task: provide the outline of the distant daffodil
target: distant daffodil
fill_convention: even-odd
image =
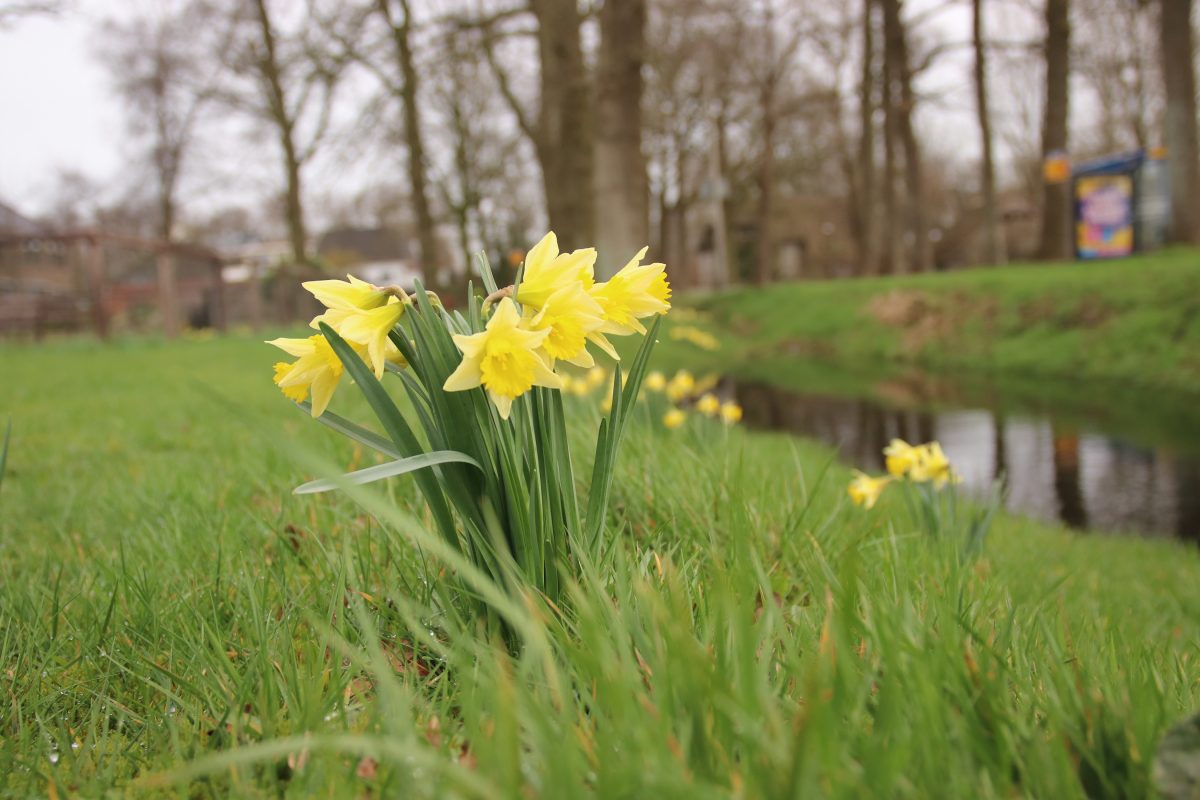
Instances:
[[[896,478],[892,476],[873,477],[861,472],[856,471],[853,479],[848,488],[848,493],[853,503],[869,510],[874,507],[882,493],[889,483]]]
[[[741,406],[735,402],[729,401],[722,404],[720,408],[720,415],[723,422],[727,425],[733,425],[741,421],[743,414],[743,410]]]

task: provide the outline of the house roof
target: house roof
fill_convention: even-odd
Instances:
[[[32,235],[46,232],[44,227],[23,215],[10,205],[0,201],[0,234]]]
[[[383,228],[366,228],[342,227],[329,230],[320,238],[317,249],[319,254],[326,255],[336,252],[356,254],[361,261],[376,262],[383,262],[408,259],[412,255],[410,243],[406,237],[395,229]]]

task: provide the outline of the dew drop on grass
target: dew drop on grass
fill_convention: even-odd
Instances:
[[[74,750],[78,750],[80,746],[79,742],[75,741],[74,740],[71,744],[71,749]]]
[[[52,748],[49,752],[48,757],[51,764],[58,764],[60,756],[56,748]]]
[[[168,709],[169,715],[175,715],[177,712],[177,708],[175,704],[171,704]]]

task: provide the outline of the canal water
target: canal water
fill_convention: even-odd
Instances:
[[[920,401],[908,393],[902,403],[877,392],[862,396],[839,396],[831,393],[789,391],[764,384],[741,382],[728,387],[744,408],[746,421],[750,426],[792,432],[836,446],[845,462],[875,473],[883,470],[882,450],[893,437],[916,443],[938,439],[963,479],[966,491],[982,494],[998,476],[1005,480],[1007,509],[1035,518],[1060,521],[1080,530],[1172,537],[1200,543],[1200,427],[1192,414],[1158,410],[1152,401],[1134,409],[1107,407],[1104,391],[1084,392],[1085,402],[1059,414],[1044,403],[990,402],[967,396]],[[1157,426],[1146,415],[1172,413]],[[1128,405],[1129,397],[1115,395],[1111,401]],[[1166,442],[1162,432],[1176,432]],[[1135,416],[1139,425],[1125,424]]]

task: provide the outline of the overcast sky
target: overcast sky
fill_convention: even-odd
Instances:
[[[26,210],[38,207],[54,170],[60,166],[77,168],[98,180],[114,173],[119,165],[120,134],[123,124],[120,107],[110,88],[108,75],[93,61],[89,36],[102,12],[121,3],[105,3],[100,0],[77,0],[74,10],[56,17],[28,17],[0,31],[0,106],[5,120],[0,125],[0,197]]]

